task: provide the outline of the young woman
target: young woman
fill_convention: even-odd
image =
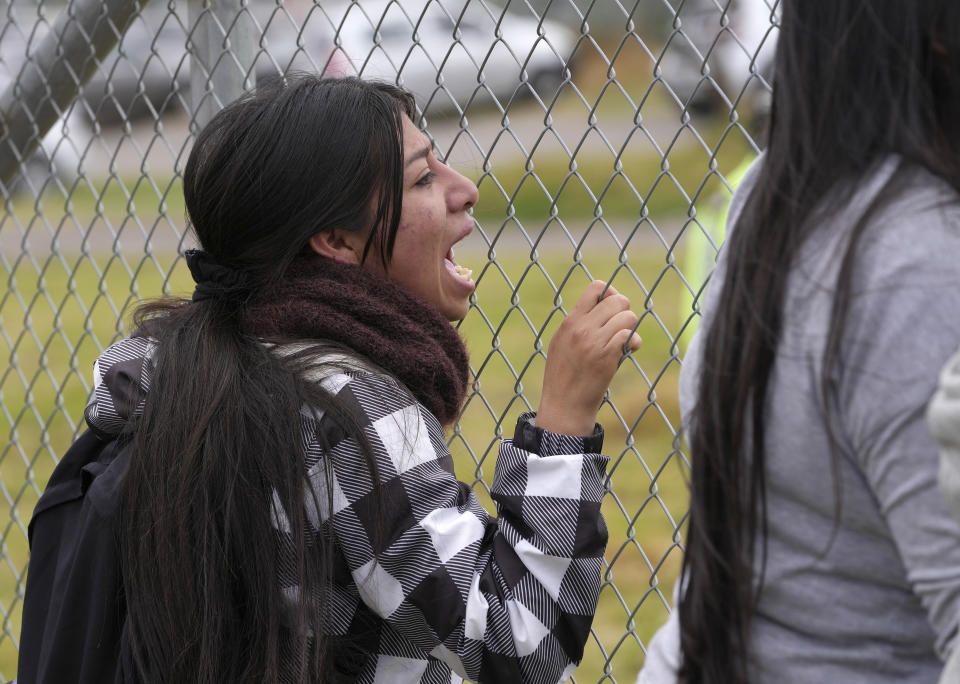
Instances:
[[[453,682],[557,682],[580,660],[597,600],[606,531],[600,512],[605,465],[596,413],[625,345],[637,347],[636,319],[624,297],[593,282],[551,340],[540,411],[520,417],[514,438],[502,443],[491,492],[500,516],[490,517],[468,486],[456,480],[441,426],[454,422],[468,387],[468,363],[463,343],[449,321],[465,316],[475,283],[454,261],[452,247],[471,232],[476,185],[437,160],[427,138],[412,124],[413,104],[408,94],[388,85],[302,76],[264,89],[227,107],[199,134],[184,172],[184,189],[189,219],[203,249],[186,255],[197,286],[191,301],[156,302],[138,311],[138,333],[109,347],[96,364],[97,387],[85,417],[99,440],[129,446],[128,469],[119,486],[119,542],[124,614],[118,648],[124,679],[151,682]]]
[[[641,681],[734,684],[749,682],[936,683],[945,657],[955,647],[960,616],[960,528],[946,510],[937,492],[937,449],[923,422],[923,409],[934,390],[938,371],[960,340],[960,4],[952,0],[784,0],[776,58],[772,121],[767,148],[733,199],[728,235],[704,307],[705,328],[691,347],[680,382],[692,463],[690,516],[678,609],[651,644]]]

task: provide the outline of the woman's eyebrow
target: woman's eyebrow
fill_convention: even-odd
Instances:
[[[414,162],[420,159],[426,158],[432,150],[432,145],[428,142],[420,149],[414,153],[405,160],[405,167],[407,167]]]

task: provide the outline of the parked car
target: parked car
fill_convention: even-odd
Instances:
[[[672,30],[660,64],[662,81],[668,84],[680,103],[695,111],[707,113],[729,109],[717,89],[721,90],[731,102],[741,98],[740,106],[755,112],[765,110],[769,105],[769,86],[772,82],[772,66],[778,30],[777,26],[779,11],[777,0],[731,0],[718,6],[714,0],[689,0],[682,7],[680,15],[680,31]]]
[[[356,75],[399,83],[414,93],[420,106],[434,112],[462,110],[471,103],[530,96],[534,91],[549,102],[565,76],[575,39],[573,32],[562,24],[506,11],[494,4],[465,0],[374,0],[330,5],[288,0],[280,11],[276,2],[253,0],[247,6],[259,36],[254,70],[258,80],[293,70],[319,71],[333,76]],[[115,51],[106,59],[82,93],[99,122],[110,123],[189,106],[190,63],[186,48],[190,29],[187,16],[170,10],[166,5],[149,5],[132,23]]]
[[[315,67],[332,75],[357,75],[399,83],[416,95],[419,105],[432,111],[461,110],[476,102],[506,101],[535,94],[549,102],[568,72],[568,62],[576,41],[572,31],[560,23],[506,11],[488,2],[464,0],[371,0],[357,3],[322,6],[322,11],[311,10],[304,19],[299,39],[303,49],[290,62],[293,67]],[[267,33],[267,45],[289,48],[291,41],[276,41]]]
[[[365,0],[337,5],[289,0],[282,5],[266,0],[249,0],[244,9],[253,19],[258,40],[254,71],[258,80],[294,69],[323,72],[332,75],[355,74],[399,83],[416,94],[419,104],[433,112],[462,109],[475,102],[501,101],[536,94],[549,101],[566,75],[576,36],[565,25],[504,10],[489,2],[470,0]],[[117,123],[182,108],[190,104],[190,64],[188,49],[191,31],[186,7],[149,3],[135,19],[81,92],[86,108],[101,124]],[[43,32],[30,32],[35,18],[23,13],[17,30],[3,31],[3,49],[8,73],[15,73]]]

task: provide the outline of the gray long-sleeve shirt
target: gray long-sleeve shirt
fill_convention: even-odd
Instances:
[[[763,590],[750,639],[752,682],[936,683],[945,657],[955,642],[960,611],[960,525],[948,514],[937,489],[938,451],[924,421],[925,407],[935,388],[939,369],[960,343],[960,204],[955,193],[935,177],[918,170],[898,170],[898,159],[890,159],[861,184],[842,211],[824,220],[802,250],[789,275],[781,340],[771,377],[766,441],[768,514],[767,561]],[[851,303],[836,370],[836,401],[827,408],[820,399],[820,373],[838,269],[850,229],[895,173],[908,186],[871,219],[858,247]],[[677,655],[676,614],[651,643],[640,682],[672,682]],[[689,416],[695,397],[700,347],[694,339],[681,376],[680,401],[685,415]],[[730,209],[731,226],[736,220],[762,159],[746,178]],[[708,326],[720,288],[717,284],[706,295],[704,329]],[[839,453],[831,455],[825,418],[828,414],[840,443]],[[722,252],[712,282],[722,283],[726,261]],[[842,499],[834,497],[838,482]]]

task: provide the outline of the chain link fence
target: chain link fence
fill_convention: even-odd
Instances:
[[[95,356],[124,332],[131,306],[145,297],[188,294],[193,286],[180,254],[193,243],[186,231],[180,179],[192,138],[214,112],[259,81],[295,70],[383,79],[400,83],[417,95],[419,122],[443,159],[479,184],[476,229],[458,250],[457,260],[473,269],[477,287],[470,312],[460,324],[472,358],[473,389],[449,441],[460,477],[486,502],[498,442],[521,411],[536,405],[547,340],[588,280],[602,278],[632,298],[644,346],[624,360],[601,412],[611,462],[604,510],[611,534],[597,618],[576,682],[632,682],[643,662],[644,645],[670,611],[670,595],[680,564],[687,499],[676,384],[685,345],[699,317],[699,299],[722,236],[723,214],[734,180],[758,152],[756,138],[769,97],[769,66],[777,25],[776,0],[359,0],[348,2],[297,0],[1,0],[0,5],[0,260],[3,282],[0,292],[0,413],[7,442],[0,449],[0,506],[10,513],[0,529],[0,681],[14,678],[28,555],[27,528],[30,514],[57,460],[80,431]]]

